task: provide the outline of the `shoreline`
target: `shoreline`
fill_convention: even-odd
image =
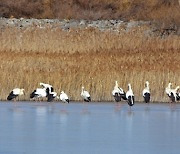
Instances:
[[[44,101],[46,100],[40,101],[24,100],[11,101],[5,100],[0,100],[0,103],[8,103],[6,102],[11,103],[42,103],[51,104],[56,103],[67,104],[69,103],[63,103],[62,101],[58,100],[57,100],[50,102]],[[114,105],[119,104],[127,104],[127,102],[125,101],[118,102],[110,101],[92,101],[90,102],[85,102],[86,105],[87,104],[94,104],[92,103],[97,104],[116,104]],[[180,102],[180,101],[175,102],[171,103],[171,102],[151,101],[148,103],[146,103],[142,101],[135,101],[135,105],[136,103],[139,104],[148,104],[146,105],[151,104],[179,104]],[[70,105],[72,103],[79,103],[83,104],[84,102],[82,101],[70,101]]]

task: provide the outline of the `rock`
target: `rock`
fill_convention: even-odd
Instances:
[[[92,28],[96,28],[102,31],[113,31],[118,33],[121,31],[125,31],[127,32],[136,27],[146,26],[150,28],[143,33],[146,35],[151,35],[158,32],[161,33],[157,25],[154,24],[150,21],[133,21],[125,22],[121,20],[94,20],[96,21],[90,20],[72,20],[74,19],[69,20],[63,19],[65,20],[53,19],[26,19],[22,18],[18,19],[14,18],[9,19],[7,18],[0,18],[0,28],[3,29],[8,26],[9,27],[14,27],[22,29],[23,28],[31,27],[35,26],[38,28],[44,28],[49,27],[53,29],[54,28],[60,28],[63,30],[70,30],[71,28],[76,29],[74,28],[83,29]],[[168,35],[174,33],[172,34],[180,35],[180,31],[179,28],[175,27],[177,28],[172,27],[174,28],[169,28],[164,31],[162,35]]]

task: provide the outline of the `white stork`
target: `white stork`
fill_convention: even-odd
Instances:
[[[172,102],[177,102],[175,101],[179,100],[178,91],[180,87],[178,85],[175,89],[171,89],[171,93],[170,97]]]
[[[168,86],[169,87],[166,87],[165,91],[166,93],[169,97],[172,103],[173,102],[177,102],[175,101],[179,100],[178,91],[180,87],[178,86],[174,89],[171,88],[172,84],[173,83],[169,83]]]
[[[47,100],[48,102],[52,102],[57,95],[57,94],[55,91],[54,93],[54,89],[52,85],[40,82],[40,84],[42,87],[46,89],[47,96]]]
[[[171,93],[171,89],[172,83],[169,83],[165,90],[166,94],[170,97]]]
[[[40,85],[44,88],[48,89],[47,93],[48,92],[53,92],[54,90],[53,86],[52,85],[40,82]]]
[[[30,95],[30,98],[42,98],[47,97],[47,95],[46,88],[39,88],[35,89]]]
[[[147,80],[145,83],[145,87],[143,91],[143,95],[145,103],[149,103],[150,101],[150,93],[149,82]]]
[[[7,100],[11,100],[15,99],[15,98],[20,96],[23,95],[24,95],[24,89],[16,88],[14,89],[10,92],[10,93],[7,98]]]
[[[129,106],[133,106],[134,104],[134,96],[131,86],[131,84],[128,84],[128,91],[126,93],[126,98]]]
[[[125,101],[126,99],[126,94],[123,89],[118,86],[118,82],[116,81],[115,80],[115,85],[113,90],[112,93],[113,96],[116,102],[122,101],[121,100],[121,96]]]
[[[59,98],[60,98],[60,100],[64,103],[69,103],[69,99],[67,94],[63,91],[62,91]]]
[[[57,95],[57,93],[55,92],[51,92],[49,89],[49,87],[45,88],[46,87],[42,88],[38,88],[33,91],[30,95],[30,97],[31,99],[36,98],[43,98],[47,97],[47,101],[50,102],[54,100],[54,99]]]
[[[82,97],[84,101],[89,102],[91,101],[91,98],[89,92],[84,90],[84,87],[82,87],[81,97]]]

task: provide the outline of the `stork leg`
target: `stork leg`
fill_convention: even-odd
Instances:
[[[120,103],[116,103],[115,106],[115,111],[119,111],[121,107],[121,104]]]
[[[172,103],[170,103],[170,107],[171,111],[174,111],[176,107],[176,104]]]
[[[88,107],[85,101],[83,101],[83,106],[82,113],[88,113]]]
[[[17,106],[17,101],[15,97],[13,100],[14,102],[16,108]]]
[[[61,112],[66,113],[67,113],[66,106],[66,104],[64,102],[62,106],[64,107],[62,107]]]

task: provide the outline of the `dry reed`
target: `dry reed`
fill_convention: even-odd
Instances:
[[[59,94],[62,89],[69,95],[71,100],[81,100],[80,94],[82,84],[91,94],[93,101],[112,101],[113,99],[111,92],[114,86],[115,79],[119,82],[120,87],[127,91],[127,84],[131,82],[134,92],[137,101],[142,101],[142,89],[143,91],[145,81],[149,80],[152,94],[152,101],[169,101],[164,91],[169,81],[173,83],[173,86],[180,85],[180,55],[180,38],[177,36],[169,36],[163,39],[158,37],[148,37],[143,34],[144,28],[134,29],[128,33],[122,32],[118,33],[109,31],[103,32],[96,29],[86,29],[82,30],[78,29],[72,29],[68,31],[63,31],[60,29],[48,29],[50,28],[39,29],[34,27],[24,29],[8,28],[1,30],[0,37],[0,66],[1,70],[0,83],[1,87],[0,92],[0,96],[1,100],[5,100],[11,89],[17,87],[23,87],[26,91],[26,95],[20,98],[23,100],[29,100],[29,95],[33,90],[39,86],[39,82],[51,83]]]

